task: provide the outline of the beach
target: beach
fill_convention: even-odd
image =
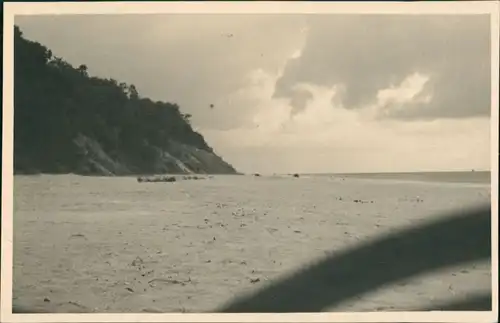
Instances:
[[[490,185],[485,175],[473,176],[422,176],[418,179],[402,175],[382,178],[375,176],[324,175],[286,176],[219,175],[201,180],[182,180],[172,183],[138,183],[135,177],[91,177],[67,175],[14,176],[14,257],[13,306],[36,312],[83,313],[119,313],[210,312],[237,296],[253,292],[319,258],[391,232],[421,224],[451,211],[490,203]],[[447,268],[391,285],[347,301],[331,311],[365,311],[414,310],[451,299],[463,299],[481,292],[491,292],[491,262],[485,261]]]

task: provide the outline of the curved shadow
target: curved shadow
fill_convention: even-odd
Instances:
[[[441,268],[471,261],[491,259],[491,206],[486,206],[478,209],[455,212],[452,216],[418,227],[400,231],[345,251],[338,255],[329,257],[309,267],[282,279],[252,295],[236,299],[217,312],[241,313],[319,312],[355,296],[374,290],[386,284]],[[481,309],[492,310],[491,296],[489,300],[483,298],[477,302],[464,302],[450,306],[458,306],[463,310],[477,310],[477,305],[481,304]]]

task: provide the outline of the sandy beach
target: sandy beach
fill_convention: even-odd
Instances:
[[[410,180],[403,178],[384,179],[338,176],[302,176],[298,179],[287,176],[217,176],[204,180],[169,183],[138,183],[135,177],[85,177],[73,175],[15,176],[14,199],[14,270],[13,303],[15,307],[37,312],[104,312],[108,313],[171,312],[200,312],[213,311],[234,297],[255,291],[276,279],[328,254],[405,227],[417,225],[447,212],[490,202],[490,183],[483,181]],[[491,290],[491,262],[479,262],[444,269],[383,288],[350,300],[330,310],[343,311],[412,310],[453,299],[465,299],[471,295]]]

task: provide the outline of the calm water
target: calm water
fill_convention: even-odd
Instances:
[[[345,178],[357,178],[389,180],[412,181],[438,182],[449,183],[491,183],[491,172],[487,171],[469,171],[467,172],[418,172],[410,173],[412,172],[400,173],[362,173],[340,174],[333,175]]]

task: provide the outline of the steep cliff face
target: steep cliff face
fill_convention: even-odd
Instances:
[[[156,102],[140,96],[134,85],[129,85],[112,80],[88,76],[85,64],[75,68],[60,58],[53,56],[51,51],[42,45],[24,38],[21,31],[15,27],[14,72],[14,173],[70,173],[107,176],[132,174],[191,173],[236,174],[236,170],[215,153],[200,134],[194,131],[190,124],[190,115],[182,113],[178,105],[166,102]]]
[[[163,172],[188,173],[219,174],[234,174],[237,172],[234,168],[213,152],[201,149],[188,145],[174,141],[171,141],[169,145],[169,151],[158,149],[160,157],[157,162],[158,170]]]
[[[235,174],[236,170],[221,158],[212,152],[207,151],[188,145],[171,141],[168,149],[158,147],[154,147],[156,155],[151,162],[151,167],[144,169],[138,168],[133,165],[127,165],[125,161],[114,160],[103,150],[99,143],[94,140],[81,134],[74,142],[84,157],[80,159],[79,165],[75,168],[74,172],[79,174],[90,175],[96,174],[105,176],[137,174]]]

